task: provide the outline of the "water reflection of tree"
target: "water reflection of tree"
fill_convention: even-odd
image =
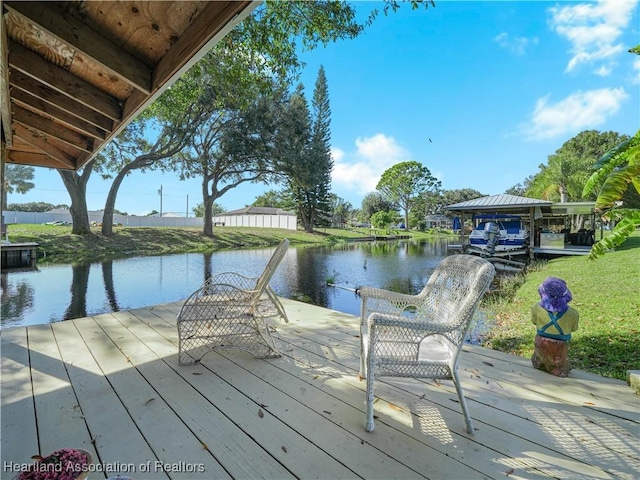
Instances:
[[[33,308],[34,296],[34,290],[27,282],[21,282],[9,288],[7,274],[0,274],[1,296],[0,325],[6,327],[21,324],[25,313],[29,309]]]
[[[203,279],[203,283],[211,277],[213,273],[212,260],[213,254],[213,250],[208,252],[203,252],[203,269],[204,269],[203,273],[204,277]]]
[[[87,317],[86,302],[89,275],[91,264],[74,264],[72,267],[72,281],[70,290],[71,294],[71,300],[69,305],[64,314],[63,319],[66,320],[83,317]]]
[[[105,289],[105,293],[111,310],[116,312],[120,310],[117,301],[113,277],[113,260],[106,260],[102,262],[102,266],[103,280]]]
[[[398,277],[394,278],[388,279],[382,288],[388,290],[395,292],[407,294],[416,294],[416,282],[414,282],[408,277]]]
[[[306,294],[309,298],[310,303],[325,307],[329,305],[328,296],[328,288],[326,284],[327,279],[331,273],[327,271],[327,259],[328,257],[323,249],[298,249],[297,256],[298,270],[299,272],[297,290]]]

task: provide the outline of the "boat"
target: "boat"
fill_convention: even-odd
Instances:
[[[487,254],[492,255],[502,253],[519,253],[528,246],[529,234],[521,217],[517,215],[508,215],[508,214],[475,215],[473,220],[481,220],[473,230],[469,237],[469,252],[474,253]]]

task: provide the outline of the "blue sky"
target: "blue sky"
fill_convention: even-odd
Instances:
[[[501,193],[538,171],[538,166],[573,136],[586,129],[634,134],[640,125],[640,57],[626,52],[640,42],[638,1],[634,0],[609,0],[596,2],[496,1],[436,1],[436,8],[413,10],[407,5],[385,17],[382,12],[371,27],[355,40],[341,41],[300,55],[307,65],[300,78],[310,98],[320,65],[324,66],[328,80],[331,109],[332,149],[335,163],[331,190],[358,209],[365,194],[372,191],[384,170],[401,161],[418,160],[440,179],[445,190],[472,188],[488,195]],[[158,190],[163,187],[163,212],[184,213],[189,201],[189,210],[202,199],[198,180],[182,182],[171,174],[137,172],[124,179],[115,208],[135,215],[161,209]],[[9,203],[44,201],[56,204],[71,203],[58,173],[36,167],[35,188],[25,195],[9,194]],[[279,188],[275,185],[243,185],[217,201],[228,210],[244,207],[266,190]],[[94,174],[87,187],[88,208],[92,210],[102,209],[110,185]],[[357,1],[356,8],[363,16],[382,3]]]

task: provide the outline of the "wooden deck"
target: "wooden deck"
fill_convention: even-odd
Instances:
[[[478,479],[482,478],[633,479],[640,473],[640,399],[626,383],[575,371],[565,380],[532,369],[528,360],[473,346],[466,347],[461,358],[461,377],[476,428],[475,436],[468,435],[452,383],[388,378],[376,384],[376,431],[364,432],[364,383],[357,380],[359,356],[358,321],[352,316],[283,299],[291,323],[276,325],[282,357],[259,361],[241,351],[231,350],[209,353],[198,366],[178,366],[175,319],[180,302],[39,326],[10,328],[2,332],[2,451],[3,479],[15,476],[13,470],[38,453],[45,455],[64,446],[90,450],[99,469],[88,478],[127,475],[135,479],[252,478]]]

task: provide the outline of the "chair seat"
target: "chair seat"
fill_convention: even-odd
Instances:
[[[376,365],[378,376],[393,376],[418,378],[451,378],[452,351],[444,338],[434,335],[421,340],[415,339],[419,345],[417,355],[406,355],[398,354],[398,342],[383,341],[377,343]]]

